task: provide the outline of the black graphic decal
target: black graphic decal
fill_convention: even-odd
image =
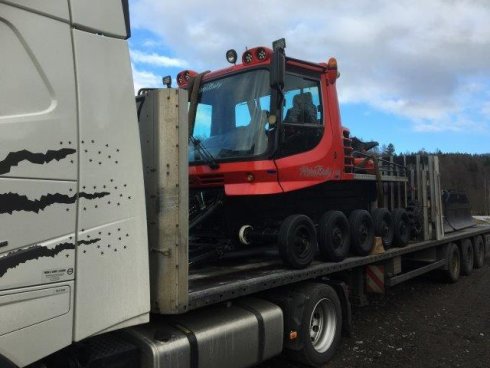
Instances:
[[[45,257],[50,257],[54,258],[56,255],[65,250],[74,249],[76,245],[73,243],[66,242],[58,244],[53,248],[48,248],[44,246],[39,245],[35,245],[30,247],[9,252],[6,256],[0,258],[0,278],[10,269],[16,268],[17,266],[30,260],[33,260]]]
[[[23,211],[39,213],[40,211],[53,204],[61,203],[66,204],[71,204],[75,202],[77,198],[77,194],[72,196],[57,193],[44,195],[38,200],[30,200],[27,196],[14,193],[5,193],[0,195],[0,214],[5,213],[11,214],[15,211]],[[90,193],[80,192],[78,197],[90,200],[104,197],[110,194],[109,192]]]
[[[15,250],[10,252],[5,256],[0,259],[0,278],[10,269],[15,268],[21,264],[31,260],[38,259],[44,257],[54,257],[64,250],[74,249],[75,245],[73,243],[65,242],[56,245],[55,247],[51,249],[40,245],[36,245],[23,249]],[[96,238],[89,240],[79,240],[77,243],[78,246],[83,245],[88,245],[96,243],[100,241],[100,238]]]
[[[90,200],[104,197],[110,194],[109,192],[102,192],[90,193],[80,192],[79,195],[80,199],[81,198],[89,199]]]
[[[96,239],[86,240],[80,240],[77,242],[78,246],[83,245],[88,245],[96,243],[102,239],[99,238],[94,238]]]
[[[17,166],[20,162],[24,161],[28,161],[35,164],[43,164],[48,163],[54,160],[59,161],[76,152],[76,149],[67,148],[63,148],[59,150],[49,150],[45,153],[33,153],[29,151],[25,150],[14,152],[10,152],[4,160],[0,161],[0,175],[5,174],[9,172],[13,166]]]

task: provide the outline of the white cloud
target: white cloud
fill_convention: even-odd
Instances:
[[[490,119],[490,101],[487,101],[482,105],[481,110],[482,115],[486,117],[488,119]]]
[[[187,66],[187,62],[183,60],[176,58],[172,58],[154,53],[148,53],[132,49],[131,48],[130,52],[131,60],[135,63],[140,63],[147,64],[160,67],[182,67],[182,68]]]
[[[134,85],[135,93],[136,94],[138,90],[142,88],[161,87],[162,85],[161,77],[151,72],[137,69],[133,63],[132,64],[133,81]]]
[[[191,69],[204,70],[227,66],[223,52],[233,47],[240,53],[246,46],[269,45],[274,38],[287,37],[287,55],[313,61],[325,61],[331,56],[337,56],[341,73],[338,86],[341,102],[366,103],[377,109],[412,119],[415,131],[463,130],[472,127],[485,128],[489,125],[488,116],[487,96],[469,87],[468,81],[486,77],[485,89],[490,89],[490,8],[488,0],[465,0],[457,1],[435,0],[360,0],[355,2],[314,0],[307,1],[283,0],[236,2],[221,0],[206,2],[198,0],[178,1],[132,0],[132,23],[133,27],[152,31],[182,60],[192,60]],[[487,120],[480,121],[474,118],[475,111]]]

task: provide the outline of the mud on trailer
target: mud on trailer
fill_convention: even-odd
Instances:
[[[128,49],[129,17],[126,1],[51,0],[40,3],[0,0],[0,76],[0,367],[68,367],[247,367],[285,351],[293,358],[316,366],[332,357],[341,335],[350,331],[350,303],[366,303],[366,283],[381,289],[438,268],[452,281],[480,266],[489,243],[490,227],[467,227],[468,209],[462,194],[440,192],[437,157],[377,160],[368,154],[370,144],[355,141],[341,124],[336,94],[337,62],[313,63],[285,57],[283,44],[249,50],[238,65],[201,76],[188,72],[179,75],[183,89],[144,90],[135,106]],[[363,256],[349,252],[345,238],[353,236],[357,253],[369,253],[375,230],[387,248],[395,230],[406,237],[408,229],[417,240]],[[195,138],[195,131],[207,127],[198,110],[199,101],[208,103],[223,120],[206,135]],[[313,204],[318,184],[340,195],[326,198],[329,206],[285,207],[284,203],[304,198]],[[384,208],[373,225],[371,211],[356,215],[354,233],[345,231],[346,220],[339,213],[323,217],[328,211],[352,212],[370,210]],[[295,243],[284,229],[303,229],[298,254],[292,253]],[[316,232],[322,222],[336,224],[319,233],[321,257],[316,257]],[[281,226],[287,218],[301,213],[300,226]],[[251,71],[255,88],[243,88],[251,79],[240,80],[240,74]],[[386,213],[404,213],[396,208],[410,211],[392,223]],[[280,195],[264,207],[260,197]],[[232,84],[217,81],[229,74]],[[270,89],[268,99],[259,94]],[[255,102],[244,97],[256,94]]]

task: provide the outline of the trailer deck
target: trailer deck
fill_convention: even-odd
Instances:
[[[392,248],[380,254],[363,257],[350,257],[341,262],[334,263],[314,261],[310,267],[300,270],[286,268],[280,260],[264,260],[264,258],[256,262],[249,260],[247,264],[232,262],[221,263],[215,266],[211,266],[189,271],[189,290],[187,310],[195,309],[200,307],[233,299],[240,296],[244,296],[297,282],[329,275],[336,272],[343,271],[391,259],[395,257],[409,254],[479,235],[490,235],[490,225],[479,225],[447,235],[442,239],[417,242],[413,242],[403,248]],[[445,263],[440,260],[427,266],[420,274],[443,267]],[[391,286],[404,280],[399,278],[397,283],[394,277]]]

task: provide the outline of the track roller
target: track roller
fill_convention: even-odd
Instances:
[[[359,209],[352,211],[349,217],[349,222],[351,233],[351,246],[354,252],[361,256],[367,256],[372,249],[374,245],[374,226],[372,218],[368,211]]]
[[[393,209],[394,231],[394,240],[393,244],[396,246],[403,247],[407,245],[409,241],[410,237],[410,231],[409,218],[407,213],[405,209],[399,208]]]
[[[317,246],[317,240],[315,227],[312,221],[308,216],[300,214],[296,214],[288,217],[284,220],[280,227],[278,237],[279,252],[284,262],[295,268],[300,269],[307,267],[312,262],[316,252]]]
[[[349,223],[344,213],[337,211],[328,211],[320,218],[318,226],[318,240],[319,250],[322,258],[327,261],[339,262],[346,258],[350,249],[350,236]]]
[[[394,223],[392,215],[387,208],[377,208],[372,211],[372,216],[374,224],[375,231],[375,235],[381,237],[383,245],[385,249],[389,249],[393,243],[394,235]]]

